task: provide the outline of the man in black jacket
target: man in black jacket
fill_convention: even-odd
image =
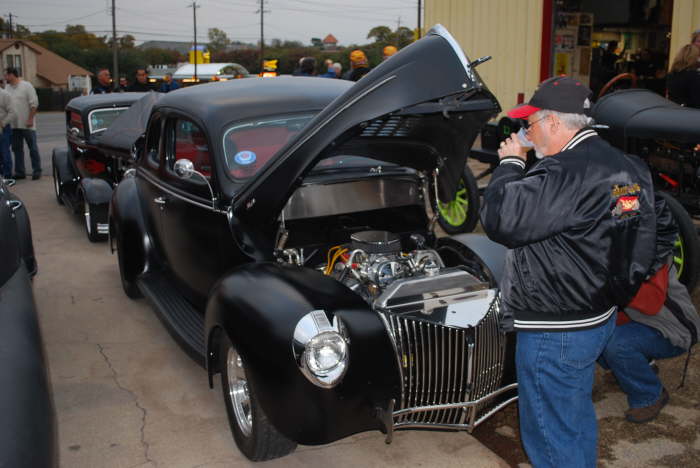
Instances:
[[[153,88],[149,82],[147,69],[143,68],[136,69],[135,79],[134,83],[128,88],[128,91],[133,92],[147,92],[153,90]]]
[[[650,175],[644,164],[636,158],[627,156],[604,141],[589,127],[590,89],[570,77],[555,77],[541,83],[529,103],[509,111],[509,117],[528,119],[527,135],[541,160],[526,172],[525,167],[526,152],[515,134],[503,142],[499,151],[500,162],[485,193],[481,221],[489,238],[509,247],[501,287],[504,311],[513,316],[517,339],[516,364],[518,381],[521,436],[527,453],[535,467],[595,467],[597,455],[597,424],[591,396],[595,363],[614,329],[617,305],[627,305],[649,273],[662,266],[663,258],[656,252],[666,252],[673,241],[671,228],[657,240],[656,204]]]

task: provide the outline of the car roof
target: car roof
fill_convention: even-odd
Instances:
[[[116,93],[100,94],[81,96],[71,99],[65,108],[82,112],[89,111],[98,108],[125,106],[129,106],[136,101],[143,97],[147,93],[139,92],[127,92],[123,93]]]
[[[197,85],[170,92],[156,103],[154,111],[163,108],[173,108],[199,119],[209,128],[220,126],[229,122],[273,114],[282,114],[294,112],[317,111],[323,108],[355,83],[343,80],[315,77],[287,77],[269,78],[247,78]]]

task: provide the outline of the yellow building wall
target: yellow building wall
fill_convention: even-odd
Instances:
[[[697,29],[700,29],[700,0],[674,0],[673,7],[673,12],[670,49],[669,58],[669,67],[680,48],[690,42],[691,33]]]
[[[516,105],[518,93],[525,93],[525,101],[531,96],[540,80],[541,39],[542,27],[542,0],[425,0],[424,21],[426,30],[438,23],[446,27],[460,44],[468,58],[472,61],[486,55],[491,55],[493,59],[480,65],[477,70],[484,81],[506,111]]]

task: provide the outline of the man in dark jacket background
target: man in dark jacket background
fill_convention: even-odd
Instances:
[[[500,162],[485,193],[481,219],[485,231],[491,239],[509,247],[501,287],[504,312],[513,316],[517,339],[516,364],[518,381],[521,436],[526,451],[535,467],[595,467],[597,456],[597,424],[591,396],[595,364],[614,329],[617,306],[627,304],[650,273],[662,266],[663,258],[657,258],[657,242],[665,253],[673,238],[657,238],[656,205],[650,173],[640,160],[627,156],[604,141],[589,127],[590,89],[570,77],[556,77],[541,83],[528,104],[509,111],[509,116],[528,120],[527,136],[542,159],[529,170],[525,171],[526,150],[514,134],[503,142],[499,151]]]
[[[136,70],[134,83],[128,88],[128,91],[133,92],[147,92],[153,90],[153,88],[149,82],[148,77],[148,71],[144,68],[140,68]]]

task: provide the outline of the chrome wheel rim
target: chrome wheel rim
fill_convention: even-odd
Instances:
[[[84,201],[84,214],[86,225],[86,227],[88,234],[92,234],[91,229],[91,219],[89,203],[85,200]]]
[[[54,168],[54,183],[55,193],[57,198],[60,197],[60,183],[58,178],[58,174],[56,170]]]
[[[244,435],[249,437],[252,432],[252,411],[249,392],[243,363],[237,352],[231,347],[228,351],[227,360],[228,394],[231,405],[233,407],[236,423]]]
[[[679,235],[676,240],[674,244],[673,255],[673,261],[677,271],[677,278],[680,278],[683,273],[684,269],[684,261],[685,259],[683,242],[681,236]]]
[[[438,206],[439,212],[445,222],[454,227],[458,227],[465,223],[467,219],[467,213],[469,205],[468,193],[463,179],[460,179],[458,190],[456,194],[455,199],[447,203],[444,203],[438,200]]]

